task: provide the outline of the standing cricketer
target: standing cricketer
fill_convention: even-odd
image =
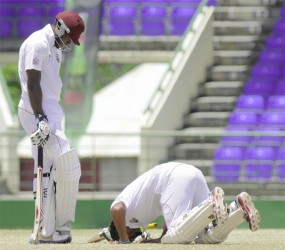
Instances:
[[[20,101],[18,107],[18,113],[21,124],[25,130],[30,136],[32,143],[32,155],[35,163],[37,162],[37,147],[43,147],[43,201],[44,213],[38,240],[36,243],[68,243],[72,241],[71,230],[71,224],[74,220],[81,168],[77,154],[75,150],[71,150],[62,125],[64,114],[59,102],[62,88],[62,82],[60,76],[60,68],[62,60],[62,51],[70,50],[71,44],[80,45],[79,39],[85,28],[84,22],[80,16],[75,12],[71,11],[65,11],[56,15],[55,21],[52,25],[48,24],[42,29],[31,34],[23,43],[20,48],[18,69],[22,92]],[[33,190],[36,197],[36,174],[35,174],[33,185]],[[34,173],[36,173],[37,166],[35,164]],[[34,238],[32,234],[31,239]]]

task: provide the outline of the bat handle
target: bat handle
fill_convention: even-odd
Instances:
[[[38,148],[38,167],[44,168],[43,167],[43,148],[44,147],[40,146]]]

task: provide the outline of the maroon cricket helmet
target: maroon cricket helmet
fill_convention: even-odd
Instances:
[[[82,33],[83,33],[85,29],[85,25],[83,20],[79,15],[79,14],[75,12],[70,10],[66,10],[56,15],[56,19],[59,20],[61,19],[69,30],[69,32],[67,32],[69,36],[72,40],[74,44],[79,45],[80,45],[79,39],[81,34]]]

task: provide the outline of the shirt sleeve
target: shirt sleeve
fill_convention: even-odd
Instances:
[[[46,57],[46,49],[44,45],[40,43],[34,43],[27,47],[26,51],[25,62],[25,70],[33,69],[35,70],[42,71],[42,66],[44,61]]]

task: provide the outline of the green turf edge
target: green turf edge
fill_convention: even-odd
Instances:
[[[0,229],[25,229],[32,228],[34,215],[34,205],[33,201],[23,200],[0,200]],[[76,220],[72,228],[83,229],[101,228],[107,226],[111,219],[109,210],[112,200],[79,200],[77,204],[76,213]],[[261,215],[261,228],[285,228],[285,201],[279,200],[258,200],[254,203],[259,210]],[[158,226],[161,227],[162,223],[162,219],[161,217],[157,219]],[[247,223],[243,223],[239,228],[246,228],[248,227]]]

